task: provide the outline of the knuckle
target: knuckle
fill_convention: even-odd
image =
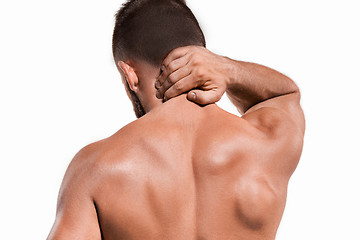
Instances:
[[[223,95],[221,91],[217,90],[216,90],[212,92],[212,97],[214,102],[215,102],[219,101],[222,97],[222,95]]]
[[[201,58],[201,55],[199,51],[197,50],[195,51],[194,52],[194,57],[197,61],[198,60]]]
[[[201,68],[197,68],[196,71],[196,76],[199,78],[203,78],[204,77],[204,73],[202,69]]]
[[[168,64],[168,68],[169,72],[171,72],[175,71],[175,64],[176,63],[172,62]]]
[[[214,102],[218,102],[221,98],[221,95],[217,93],[214,93],[217,95],[214,95]]]
[[[183,88],[183,84],[179,82],[174,85],[174,90],[176,90],[178,92],[182,90]]]
[[[166,82],[166,77],[164,76],[160,79],[159,80],[159,81],[161,85],[164,84],[165,80]]]
[[[164,73],[165,72],[161,73],[159,77],[157,79],[158,82],[161,83],[163,82],[164,77]]]
[[[163,71],[166,71],[167,67],[170,63],[170,59],[167,58],[163,60],[165,61],[162,62]]]
[[[168,76],[168,81],[170,84],[174,84],[176,81],[176,79],[174,75],[172,74]]]
[[[194,60],[194,55],[195,55],[193,51],[190,51],[192,52],[188,52],[190,53],[188,54],[190,59],[191,59],[192,62],[194,62],[195,58]]]
[[[177,48],[173,49],[170,53],[172,55],[176,55],[180,53],[181,49],[182,48]]]
[[[165,91],[164,98],[165,99],[167,100],[171,98],[171,92],[167,91],[166,93]]]
[[[195,55],[194,60],[193,62],[194,66],[199,66],[201,62],[201,59],[197,56],[196,57]]]
[[[202,84],[202,80],[200,78],[196,77],[194,80],[195,84],[197,85],[201,85]]]

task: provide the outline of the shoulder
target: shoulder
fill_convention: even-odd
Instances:
[[[248,110],[242,117],[252,125],[258,129],[272,136],[276,137],[280,134],[282,137],[288,133],[293,136],[303,136],[305,131],[305,121],[304,114],[301,107],[300,102],[300,92],[295,93],[289,94],[266,100],[266,101],[259,103]]]
[[[70,195],[90,195],[91,185],[93,182],[93,178],[96,162],[100,157],[102,145],[99,141],[88,145],[84,147],[74,156],[69,165],[65,173],[61,186],[59,194],[60,202],[64,197],[65,199]]]
[[[111,136],[106,138],[89,144],[79,150],[72,159],[66,171],[64,178],[63,185],[67,186],[68,182],[88,185],[87,182],[93,182],[96,177],[98,178],[105,170],[111,166],[114,161],[121,161],[126,158],[128,152],[131,151],[131,147],[136,140],[136,135],[134,126],[138,124],[131,123],[121,129]]]
[[[218,127],[210,142],[214,147],[211,148],[211,156],[216,163],[222,162],[229,163],[233,163],[228,156],[232,156],[236,163],[241,165],[245,164],[248,168],[252,167],[257,170],[261,169],[266,172],[271,172],[275,176],[283,176],[285,180],[290,176],[295,169],[300,158],[302,150],[304,133],[297,123],[293,118],[289,116],[289,113],[278,108],[267,106],[247,113],[246,116],[238,117],[234,115],[230,115],[220,122],[223,127]],[[219,161],[219,159],[224,159],[227,161]]]
[[[93,181],[94,179],[99,180],[102,176],[106,175],[109,171],[113,171],[115,166],[118,167],[125,164],[130,161],[131,161],[142,152],[145,136],[147,131],[143,130],[148,127],[146,121],[139,119],[123,127],[111,136],[83,147],[74,157],[69,166],[66,174],[70,177],[82,176],[82,181]]]
[[[280,156],[293,163],[293,168],[296,166],[301,154],[303,144],[305,129],[305,118],[300,103],[300,92],[295,92],[293,93],[277,97],[258,104],[249,109],[242,117],[245,120],[252,126],[254,130],[262,133],[264,137],[262,142],[264,143],[264,148],[271,150],[270,153]]]

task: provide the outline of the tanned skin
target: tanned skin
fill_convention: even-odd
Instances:
[[[292,80],[276,71],[257,64],[238,61],[217,55],[201,47],[189,46],[173,50],[165,59],[161,70],[141,61],[118,62],[118,68],[130,87],[139,97],[146,111],[146,115],[126,126],[110,137],[85,147],[73,159],[65,175],[60,191],[56,219],[48,239],[112,239],[221,240],[231,239],[248,240],[274,240],[282,216],[286,200],[288,181],[296,167],[301,154],[305,126],[303,113],[299,103],[300,99],[299,90]],[[221,109],[215,103],[226,92],[243,117],[235,116]]]

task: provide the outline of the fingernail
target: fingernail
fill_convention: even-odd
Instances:
[[[160,83],[161,82],[157,81],[155,83],[155,88],[158,89],[160,88]]]
[[[195,100],[196,100],[196,93],[192,92],[190,94],[192,99]]]
[[[163,71],[165,70],[165,66],[163,64],[160,69]]]
[[[160,93],[158,92],[157,91],[156,96],[158,99],[161,99]]]

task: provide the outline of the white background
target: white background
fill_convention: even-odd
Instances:
[[[112,60],[111,41],[115,13],[123,1],[111,0],[102,1],[68,0],[59,1],[19,0],[17,1],[0,1],[0,122],[0,190],[0,217],[1,239],[45,239],[54,221],[57,196],[63,175],[69,162],[78,150],[91,142],[107,137],[129,122],[135,119],[130,102],[126,96],[118,73]],[[360,223],[359,165],[360,157],[359,125],[360,121],[358,92],[360,77],[359,71],[360,39],[359,35],[360,15],[357,1],[344,0],[340,1],[230,1],[188,0],[188,4],[198,18],[207,38],[208,48],[216,53],[240,60],[257,62],[274,68],[290,76],[299,86],[302,92],[302,105],[305,112],[307,123],[304,151],[298,167],[290,182],[287,206],[278,233],[277,240],[360,239],[359,227]],[[234,109],[226,99],[220,102],[221,107],[234,113]]]

